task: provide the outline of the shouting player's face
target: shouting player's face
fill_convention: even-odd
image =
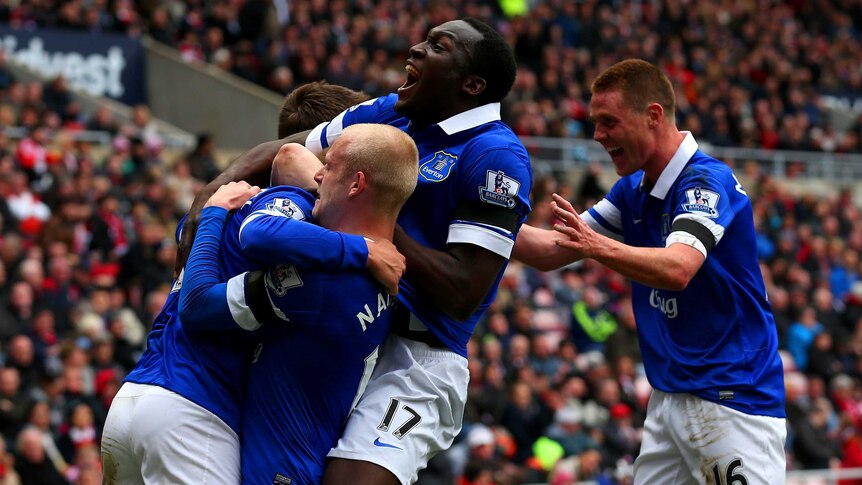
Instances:
[[[457,100],[461,95],[462,85],[469,71],[470,51],[474,43],[482,39],[482,34],[464,21],[449,21],[431,30],[425,41],[412,47],[406,67],[407,77],[405,82],[398,90],[398,100],[395,105],[395,111],[419,124],[435,123],[457,114]]]
[[[590,109],[590,117],[595,124],[594,140],[600,143],[610,155],[616,171],[618,175],[623,176],[630,175],[643,168],[655,150],[653,131],[650,127],[650,119],[646,110],[642,111],[635,110],[626,104],[621,91],[617,90],[612,90],[592,94]]]

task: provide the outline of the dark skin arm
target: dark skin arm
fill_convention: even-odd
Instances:
[[[474,313],[492,286],[499,272],[506,260],[501,256],[478,246],[470,244],[461,244],[451,245],[447,251],[441,251],[426,247],[415,241],[400,226],[396,228],[393,242],[407,260],[407,272],[404,277],[410,280],[435,307],[456,320],[466,320]]]
[[[286,143],[304,143],[310,131],[304,131],[279,140],[264,142],[251,149],[232,162],[222,173],[209,183],[197,194],[191,207],[184,225],[178,247],[173,277],[177,277],[187,260],[200,218],[200,213],[205,203],[216,191],[219,187],[228,183],[245,180],[253,185],[268,186],[270,178],[272,163],[280,148]]]

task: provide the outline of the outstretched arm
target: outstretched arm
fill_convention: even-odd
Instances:
[[[580,259],[579,255],[573,251],[556,243],[566,239],[565,236],[553,230],[547,230],[524,224],[521,228],[515,241],[512,258],[522,262],[541,271],[551,271],[572,263]]]
[[[700,251],[689,245],[677,243],[665,248],[651,248],[630,246],[600,234],[589,227],[578,215],[570,203],[555,193],[552,204],[555,215],[565,223],[554,226],[554,230],[566,237],[555,240],[555,244],[570,251],[577,259],[592,258],[620,274],[649,287],[674,291],[680,291],[686,288],[706,259]]]

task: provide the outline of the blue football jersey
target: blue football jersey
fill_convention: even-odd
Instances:
[[[250,371],[241,440],[243,482],[251,484],[264,483],[279,483],[277,476],[290,478],[293,483],[319,483],[322,478],[327,453],[337,443],[350,412],[362,394],[376,362],[378,349],[389,332],[397,299],[390,296],[366,271],[333,273],[285,265],[277,265],[266,270],[265,284],[270,301],[283,323],[264,325],[259,331],[261,343],[256,352]]]
[[[259,341],[252,355],[241,429],[242,475],[244,483],[318,483],[322,477],[327,453],[337,442],[347,418],[361,395],[377,360],[377,349],[389,332],[396,301],[364,270],[332,272],[283,264],[273,265],[264,272],[244,273],[221,284],[213,263],[220,251],[222,227],[227,211],[220,208],[208,208],[203,211],[194,249],[189,259],[180,305],[183,322],[231,322],[232,327],[259,331],[254,334]],[[296,251],[303,252],[311,245],[307,239],[288,237],[297,227],[309,224],[259,210],[246,218],[240,229],[240,240],[253,235],[258,245],[285,246],[291,242],[303,246]]]
[[[684,291],[658,290],[632,281],[632,298],[647,378],[654,388],[670,393],[689,393],[748,414],[785,417],[783,369],[778,353],[777,334],[758,261],[751,203],[743,188],[727,165],[701,152],[691,134],[687,134],[680,147],[653,187],[647,186],[642,171],[619,179],[605,198],[585,214],[585,221],[604,232],[622,237],[626,244],[642,247],[665,247],[679,241],[699,249],[706,257],[703,265]]]
[[[216,331],[183,325],[179,317],[179,297],[183,279],[182,273],[172,289],[147,338],[147,348],[134,369],[126,377],[126,381],[160,386],[176,393],[212,412],[238,433],[240,429],[240,407],[248,367],[256,341],[249,332],[241,330]],[[286,187],[280,187],[262,192],[235,213],[225,225],[222,248],[217,257],[219,279],[223,281],[244,271],[262,268],[262,263],[246,256],[238,238],[240,226],[247,217],[256,212],[278,213],[299,220],[311,213],[314,198],[305,191]]]
[[[517,232],[530,210],[529,197],[532,181],[529,157],[524,146],[510,128],[500,121],[499,103],[483,105],[422,129],[417,129],[405,118],[394,111],[397,94],[391,94],[350,108],[331,121],[317,126],[308,137],[305,145],[315,152],[328,147],[347,126],[360,123],[382,123],[397,127],[409,134],[416,144],[419,152],[419,171],[417,188],[401,211],[398,222],[408,235],[423,245],[439,250],[445,250],[448,244],[463,243],[474,244],[509,259]],[[465,322],[454,320],[433,307],[408,281],[402,280],[398,297],[428,328],[440,340],[456,353],[466,357],[466,345],[480,316],[494,299],[505,265],[491,289],[475,313]]]

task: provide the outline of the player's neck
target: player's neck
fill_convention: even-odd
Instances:
[[[663,133],[657,135],[657,143],[655,152],[648,162],[644,165],[643,169],[647,178],[652,184],[656,183],[659,177],[675,154],[683,141],[685,136],[674,127],[670,127]]]
[[[389,218],[379,216],[371,212],[355,211],[346,212],[346,215],[340,218],[330,229],[336,231],[349,234],[358,235],[373,240],[378,240],[383,239],[392,240],[394,233],[395,221]]]
[[[423,116],[418,114],[409,117],[412,125],[417,131],[428,127],[433,124],[437,124],[454,116],[478,107],[480,105],[472,99],[467,102],[461,102],[461,101],[449,103],[449,106],[436,113]]]

